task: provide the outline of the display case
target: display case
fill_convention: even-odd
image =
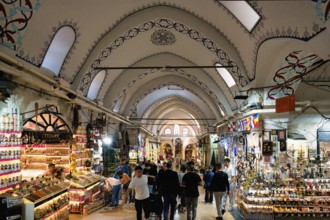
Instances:
[[[23,219],[33,219],[37,220],[42,219],[50,219],[48,220],[62,219],[64,220],[69,219],[69,200],[68,191],[70,184],[69,182],[59,182],[59,180],[54,179],[50,177],[45,176],[41,177],[38,177],[28,182],[24,181],[20,186],[14,193],[19,194],[24,197],[23,215]]]
[[[279,182],[274,180],[274,181],[254,183],[245,193],[241,194],[238,200],[238,209],[245,219],[281,219],[286,218],[293,219],[330,218],[330,179],[298,179],[296,180],[287,180],[276,186]]]
[[[21,144],[21,132],[11,131],[0,131],[0,194],[11,188],[20,182],[22,177],[21,172],[21,164],[20,160],[21,156],[21,152],[20,148]]]
[[[73,137],[72,149],[70,159],[71,160],[70,169],[71,173],[75,174],[76,173],[81,173],[90,172],[91,166],[87,167],[86,166],[86,161],[88,165],[88,161],[91,162],[93,161],[93,153],[91,149],[86,148],[87,140],[87,138],[85,134],[74,134]]]
[[[89,173],[91,174],[82,175],[78,177],[71,179],[71,186],[69,192],[70,203],[71,209],[71,213],[82,214],[89,214],[93,211],[97,210],[97,208],[101,208],[104,204],[103,200],[100,200],[101,195],[100,193],[102,183],[101,182],[101,176],[95,174]]]
[[[72,135],[70,128],[58,112],[56,106],[46,106],[46,108],[43,112],[28,119],[24,122],[22,136],[22,167],[24,171],[23,174],[24,179],[34,177],[43,173],[47,168],[48,164],[52,163],[63,168],[65,173],[70,173],[70,159]]]
[[[64,173],[69,173],[70,159],[70,144],[64,144],[26,144],[22,145],[22,158],[21,156],[22,168],[24,170],[40,170],[39,175],[47,169],[48,164],[53,163],[58,166],[64,167]],[[25,177],[32,177],[35,175],[27,176]]]

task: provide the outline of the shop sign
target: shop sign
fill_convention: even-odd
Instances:
[[[23,137],[24,135],[24,134],[30,136],[32,135],[33,136],[35,141],[38,140],[39,140],[45,143],[59,143],[63,140],[70,140],[71,138],[71,134],[67,132],[48,132],[38,131],[35,131],[31,132],[23,132]]]
[[[292,96],[288,96],[281,98],[276,99],[276,113],[292,112],[295,111],[295,95],[290,95]]]

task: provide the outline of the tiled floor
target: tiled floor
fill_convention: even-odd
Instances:
[[[109,220],[107,219],[116,220],[132,220],[136,219],[136,214],[133,203],[128,205],[117,207],[119,208],[104,208],[92,214],[87,216],[75,215],[70,215],[70,220]],[[199,200],[197,214],[197,220],[215,220],[217,215],[216,212],[216,208],[215,204],[211,205],[212,204],[204,204],[203,199],[204,195],[200,195]],[[242,220],[236,210],[232,213],[226,212],[224,216],[224,220]],[[175,220],[186,220],[186,214],[182,214],[177,212],[176,211]],[[150,218],[152,220],[155,218]]]

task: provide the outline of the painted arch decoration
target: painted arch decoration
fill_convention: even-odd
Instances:
[[[230,70],[231,73],[240,86],[245,87],[249,82],[248,78],[242,72],[235,61],[231,60],[227,53],[220,48],[218,46],[215,42],[208,38],[198,31],[189,27],[186,25],[170,19],[166,18],[159,18],[159,19],[147,21],[137,27],[131,29],[121,36],[117,38],[107,47],[99,54],[98,58],[93,61],[89,69],[88,73],[85,74],[81,80],[79,89],[85,93],[87,92],[92,80],[95,76],[98,71],[96,68],[101,66],[101,62],[111,55],[112,52],[117,49],[124,44],[124,42],[133,38],[139,35],[140,33],[152,30],[154,28],[160,28],[169,30],[173,29],[179,33],[186,35],[192,39],[200,43],[209,50],[215,53],[218,58],[219,58],[222,65],[229,65],[233,66]]]
[[[0,4],[0,45],[2,45],[15,50],[21,45],[23,37],[23,33],[27,27],[34,14],[38,11],[43,1],[44,0],[3,0]]]
[[[294,95],[296,90],[304,75],[305,75],[316,66],[323,60],[315,54],[307,53],[303,51],[293,51],[287,56],[285,58],[280,68],[276,72],[273,80],[276,85],[268,91],[268,99],[273,100],[283,97],[287,96]]]

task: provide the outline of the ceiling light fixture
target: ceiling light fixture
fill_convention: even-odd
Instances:
[[[234,99],[237,100],[245,100],[249,97],[246,91],[246,94],[244,94],[238,93],[238,95],[235,91],[235,94]]]

